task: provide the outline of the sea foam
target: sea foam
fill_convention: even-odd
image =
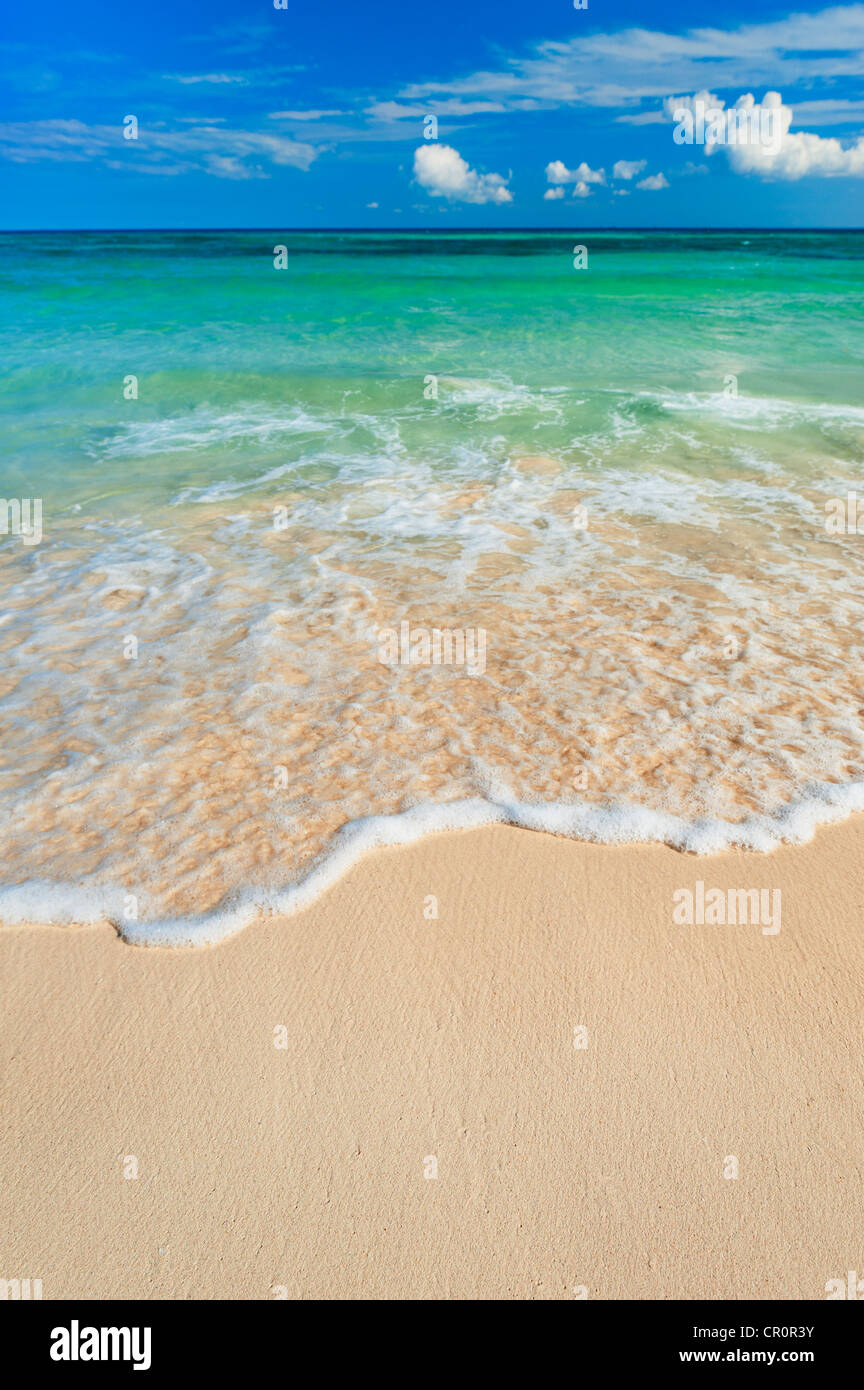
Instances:
[[[443,804],[425,803],[396,814],[364,817],[345,824],[309,872],[297,882],[276,890],[235,889],[210,912],[132,922],[123,917],[124,889],[38,882],[0,888],[0,920],[8,925],[23,923],[52,925],[112,923],[126,942],[139,946],[192,947],[211,945],[238,933],[263,915],[291,915],[309,906],[373,849],[410,845],[434,833],[469,830],[492,825],[509,825],[588,843],[614,846],[657,843],[682,851],[702,855],[736,849],[768,853],[783,844],[799,844],[811,840],[819,826],[839,822],[864,809],[864,777],[843,785],[816,785],[774,814],[753,815],[736,824],[709,817],[691,820],[633,805],[602,807],[585,803],[530,803],[507,799],[499,801],[478,797]]]

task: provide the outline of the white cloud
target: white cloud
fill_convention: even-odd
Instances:
[[[417,148],[414,157],[414,176],[418,183],[434,196],[444,197],[454,201],[481,204],[489,203],[500,204],[512,202],[512,196],[505,178],[497,174],[480,174],[473,170],[453,147],[430,142]]]
[[[820,126],[833,125],[860,125],[864,119],[864,100],[827,99],[797,102],[794,109],[793,126],[806,122]]]
[[[639,181],[635,186],[639,189],[649,191],[655,191],[665,189],[669,187],[668,182],[662,172],[649,176]]]
[[[561,160],[550,161],[545,170],[547,181],[554,184],[574,183],[595,184],[605,184],[606,180],[604,169],[592,170],[584,161],[574,170],[569,170]]]
[[[511,111],[528,99],[546,108],[563,105],[636,106],[644,99],[661,99],[672,90],[695,90],[701,86],[738,87],[831,82],[843,76],[860,77],[864,34],[864,4],[850,4],[727,29],[700,27],[678,34],[633,27],[613,33],[581,34],[568,41],[552,40],[534,45],[527,55],[506,57],[497,69],[478,71],[454,80],[411,84],[398,95],[407,100],[425,100],[438,92],[472,101],[501,101]]]
[[[556,200],[564,197],[565,191],[563,186],[560,185],[546,190],[543,196],[544,200]]]
[[[663,124],[666,120],[665,114],[661,111],[655,110],[650,110],[637,113],[624,113],[615,117],[616,123],[624,123],[639,126],[653,124]]]
[[[76,120],[49,120],[0,124],[0,156],[18,164],[46,160],[61,162],[83,162],[94,159],[103,160],[108,166],[132,172],[171,174],[199,171],[225,178],[268,177],[266,164],[286,166],[307,170],[319,153],[315,147],[284,136],[199,123],[176,131],[142,124],[136,141],[125,141],[120,125],[89,126]]]
[[[325,109],[313,110],[286,111],[275,111],[269,113],[269,119],[288,119],[298,121],[315,121],[325,118],[343,115],[343,111],[336,109]]]
[[[244,84],[248,81],[244,75],[219,73],[187,75],[177,74],[164,74],[165,80],[176,81],[184,85],[197,84],[212,84],[216,85],[227,84]]]
[[[644,169],[647,161],[643,160],[634,161],[618,160],[613,167],[613,178],[621,180],[629,181]]]
[[[378,202],[371,202],[366,205],[368,209],[377,209],[379,206]]]
[[[218,177],[234,179],[246,179],[256,177],[255,172],[244,165],[235,156],[224,156],[216,154],[206,155],[205,165],[208,172]]]
[[[755,173],[765,179],[796,180],[806,177],[864,177],[864,136],[845,146],[837,138],[804,131],[791,132],[793,109],[784,105],[778,92],[768,91],[760,104],[751,93],[741,95],[731,107],[707,90],[691,96],[665,99],[663,108],[669,120],[679,117],[674,134],[678,143],[703,143],[708,156],[722,149],[735,173]]]
[[[377,120],[385,121],[407,119],[423,121],[428,115],[458,117],[478,114],[501,113],[507,109],[502,103],[490,101],[464,101],[460,99],[438,100],[430,105],[406,105],[395,101],[375,102],[365,109],[365,113]]]
[[[246,66],[241,70],[223,72],[165,73],[161,74],[162,80],[187,85],[203,84],[208,85],[234,84],[253,89],[262,89],[274,87],[284,89],[286,82],[292,81],[297,73],[307,71],[306,64],[281,64],[277,66]],[[220,53],[241,55],[241,49],[230,46],[224,47],[220,44]],[[216,31],[212,31],[212,38],[216,37]]]
[[[573,189],[573,198],[584,198],[590,196],[591,192],[591,189],[587,182],[583,180],[579,180],[575,185]]]

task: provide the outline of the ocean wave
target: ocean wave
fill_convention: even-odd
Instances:
[[[735,824],[711,817],[689,819],[626,803],[606,807],[583,803],[529,803],[504,796],[499,799],[476,797],[442,804],[424,803],[399,814],[364,817],[345,824],[302,880],[278,890],[234,890],[208,913],[129,922],[122,915],[126,891],[115,886],[75,885],[39,881],[0,888],[0,920],[7,925],[89,925],[109,921],[127,943],[140,946],[195,947],[212,945],[243,930],[262,915],[290,915],[309,906],[373,849],[410,845],[434,833],[509,825],[586,843],[613,845],[656,843],[701,856],[734,848],[765,853],[784,845],[809,842],[820,826],[838,822],[864,809],[864,777],[845,784],[811,785],[797,798],[772,814],[752,815]]]
[[[807,421],[864,426],[864,408],[848,404],[796,401],[774,397],[741,394],[682,392],[641,392],[638,397],[657,402],[663,410],[702,414],[716,414],[731,422],[755,422],[762,425],[792,424]]]
[[[325,432],[331,427],[329,423],[315,418],[298,406],[287,412],[260,405],[244,405],[228,411],[201,407],[195,411],[158,420],[130,423],[102,445],[100,452],[106,458],[121,458],[151,456],[165,453],[184,452],[241,441],[267,442],[284,434],[304,434]]]

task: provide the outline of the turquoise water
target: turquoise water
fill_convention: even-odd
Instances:
[[[855,805],[864,749],[857,679],[864,611],[864,536],[826,530],[826,505],[856,489],[864,445],[864,234],[740,233],[455,234],[105,233],[0,236],[2,498],[41,500],[41,536],[0,535],[3,738],[27,748],[2,777],[6,877],[31,915],[76,917],[132,892],[149,920],[298,884],[342,828],[365,816],[456,818],[458,805],[593,838],[659,838],[705,850],[733,840],[763,847],[808,833],[818,817]],[[376,635],[402,622],[488,633],[485,671],[381,664]],[[575,246],[587,246],[587,267],[574,269]]]
[[[731,372],[746,395],[845,405],[862,400],[864,236],[857,234],[593,234],[586,240],[555,235],[283,235],[254,233],[0,236],[1,307],[5,368],[0,394],[6,432],[2,485],[9,494],[37,485],[54,509],[127,490],[141,507],[172,501],[180,485],[217,483],[228,462],[242,480],[305,455],[302,445],[266,432],[267,413],[293,401],[313,413],[367,412],[374,421],[397,419],[407,448],[437,459],[456,442],[494,448],[495,435],[468,402],[440,398],[437,411],[422,407],[426,374],[512,384],[537,396],[530,409],[513,399],[494,415],[510,446],[578,454],[585,441],[610,428],[610,408],[620,403],[625,421],[657,442],[664,418],[652,393],[717,393]],[[259,416],[251,433],[201,437],[212,419],[251,404]],[[345,443],[345,459],[378,441],[374,424]],[[158,473],[124,442],[145,436],[145,459],[171,459]],[[122,382],[129,373],[139,377],[138,401],[123,401]],[[572,246],[588,245],[588,269],[573,270]],[[288,245],[287,268],[274,270],[273,246]],[[160,451],[146,432],[163,422]],[[175,427],[178,417],[193,429],[192,440]]]

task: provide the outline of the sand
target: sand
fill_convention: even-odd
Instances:
[[[503,826],[445,835],[368,856],[310,908],[288,919],[266,919],[218,946],[190,951],[131,947],[109,927],[2,929],[2,1136],[0,1140],[0,1278],[41,1278],[46,1298],[825,1298],[825,1282],[864,1268],[864,1047],[864,817],[767,856],[737,852],[697,858],[660,847],[590,847]],[[701,879],[707,886],[781,889],[783,927],[675,925],[672,893]]]

